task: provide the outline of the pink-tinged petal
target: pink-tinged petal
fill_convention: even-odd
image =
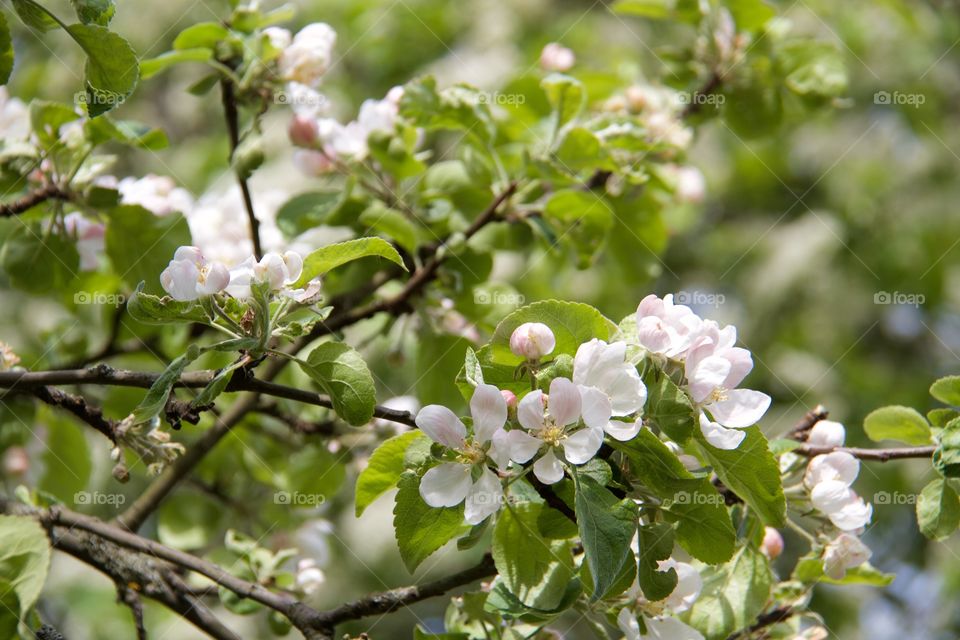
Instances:
[[[644,317],[651,316],[662,316],[665,311],[664,301],[654,294],[649,294],[640,301],[637,311],[638,321]]]
[[[481,442],[490,441],[496,431],[504,426],[507,418],[507,404],[499,389],[493,385],[485,384],[479,384],[475,390],[470,402],[471,414],[473,419],[474,433],[477,439]]]
[[[472,486],[470,491],[466,497],[464,517],[466,522],[471,525],[478,524],[499,510],[503,502],[503,493],[500,479],[489,469],[485,467],[480,477]]]
[[[206,265],[201,271],[201,277],[198,281],[196,286],[199,293],[203,295],[211,295],[219,292],[225,289],[230,283],[231,276],[229,270],[222,263],[213,262]]]
[[[466,427],[462,422],[449,408],[439,405],[429,405],[420,410],[415,419],[417,426],[436,442],[453,449],[458,449],[463,447],[466,435]]]
[[[692,370],[688,365],[687,370],[688,384],[690,393],[695,402],[702,402],[711,395],[716,388],[720,387],[729,374],[731,367],[730,361],[718,356],[707,356],[700,361]]]
[[[507,445],[510,459],[520,464],[528,462],[539,450],[543,443],[542,441],[520,430],[512,430],[507,433]]]
[[[189,301],[196,300],[199,296],[197,289],[197,280],[199,272],[195,264],[187,260],[175,260],[170,262],[166,269],[160,275],[161,284],[165,291],[174,299],[180,301]]]
[[[611,420],[603,428],[606,433],[615,439],[622,442],[628,441],[634,438],[640,431],[643,425],[643,420],[639,418],[632,422],[625,422],[618,420]]]
[[[715,422],[709,420],[705,415],[701,413],[700,418],[700,424],[701,432],[708,442],[713,446],[719,449],[726,450],[732,450],[737,448],[746,436],[745,432],[735,429],[728,429]]]
[[[551,448],[544,456],[540,458],[534,463],[533,468],[534,475],[543,483],[549,485],[558,482],[563,478],[564,474],[563,466]]]
[[[859,460],[847,452],[838,451],[816,456],[809,462],[804,478],[804,484],[810,488],[827,481],[841,481],[847,488],[853,483],[859,472],[860,465]]]
[[[638,320],[637,325],[638,341],[641,346],[654,353],[671,353],[675,344],[679,342],[679,337],[673,329],[665,324],[661,317],[649,316]]]
[[[557,425],[571,425],[579,421],[581,413],[581,396],[577,385],[565,378],[555,378],[551,383],[550,387],[548,405],[548,412]]]
[[[532,431],[539,431],[544,425],[544,401],[542,391],[538,389],[530,392],[521,399],[518,405],[517,414],[517,418],[521,425],[525,428]]]
[[[562,446],[566,460],[572,464],[578,465],[586,463],[594,457],[601,446],[603,442],[604,432],[602,428],[595,428],[587,427],[581,429],[569,436],[563,441]]]
[[[596,387],[580,386],[579,388],[581,396],[581,411],[584,422],[588,427],[604,428],[610,420],[612,413],[609,397],[602,391]]]
[[[194,246],[180,246],[175,252],[173,259],[176,261],[187,260],[199,266],[205,262],[203,255],[199,248]]]
[[[472,486],[470,471],[470,466],[457,463],[445,463],[432,468],[425,473],[421,480],[419,488],[420,494],[426,504],[434,508],[455,506],[464,501]]]
[[[730,371],[726,378],[721,385],[725,388],[732,389],[738,386],[753,368],[753,361],[751,353],[748,350],[738,347],[722,349],[717,354],[729,361],[731,365]]]
[[[726,427],[735,428],[744,428],[752,425],[759,421],[766,412],[771,402],[771,398],[766,394],[758,391],[743,389],[733,389],[725,392],[726,399],[712,403],[707,407],[715,420]]]

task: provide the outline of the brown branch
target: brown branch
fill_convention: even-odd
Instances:
[[[754,633],[765,629],[771,626],[778,624],[787,620],[798,612],[792,607],[788,606],[783,606],[760,615],[755,623],[746,629],[733,633],[726,640],[737,640],[750,637]]]
[[[787,438],[805,441],[810,430],[819,422],[828,418],[829,412],[823,405],[818,405],[806,413],[788,433],[783,437]]]
[[[33,389],[33,395],[48,405],[64,409],[92,427],[116,444],[117,440],[116,432],[117,422],[104,417],[101,409],[89,404],[84,398],[70,394],[51,386],[41,386]]]
[[[71,194],[67,191],[55,185],[48,185],[48,186],[32,191],[19,199],[8,203],[0,204],[0,217],[12,217],[23,213],[40,204],[49,200],[70,200]]]
[[[233,163],[235,153],[239,145],[239,116],[234,83],[228,78],[223,78],[220,83],[221,87],[221,97],[230,145],[229,160]],[[247,179],[235,170],[237,179],[246,211],[255,258],[259,260],[263,255],[259,228],[260,223],[255,215],[253,202]]]
[[[923,458],[930,458],[936,449],[935,445],[926,446],[880,449],[874,449],[847,447],[837,447],[804,445],[791,452],[806,457],[812,457],[833,452],[845,452],[859,459],[883,462],[896,459]]]
[[[719,89],[723,82],[723,75],[715,70],[709,76],[703,86],[694,91],[689,102],[680,113],[681,117],[685,119],[700,112],[705,102],[701,99],[714,93]]]

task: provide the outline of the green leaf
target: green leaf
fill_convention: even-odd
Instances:
[[[219,370],[212,379],[190,403],[190,406],[194,408],[205,407],[213,404],[216,399],[226,388],[236,370],[242,367],[247,363],[242,358],[237,360]]]
[[[501,511],[493,534],[492,553],[495,565],[505,586],[524,605],[535,609],[552,610],[560,604],[574,575],[573,559],[570,540],[545,540],[538,531],[538,520],[544,505],[533,503],[521,503]]]
[[[759,30],[772,18],[776,15],[776,11],[762,0],[727,0],[724,5],[729,9],[738,30],[755,32]]]
[[[13,584],[8,580],[4,578],[0,578],[0,637],[9,638],[18,638],[18,628],[20,620],[18,613],[21,609],[18,597]]]
[[[945,404],[957,407],[960,407],[960,376],[946,376],[935,381],[931,386],[929,390],[931,396]]]
[[[86,134],[92,144],[102,144],[108,141],[114,141],[144,149],[156,150],[165,148],[169,145],[169,140],[163,130],[134,121],[112,121],[107,116],[94,119],[88,119],[84,124]],[[118,202],[114,202],[110,205],[115,206]]]
[[[791,579],[810,584],[822,583],[843,585],[852,584],[859,584],[882,587],[891,584],[895,578],[894,574],[883,573],[868,563],[864,563],[858,566],[846,570],[844,577],[840,579],[832,579],[824,573],[822,558],[815,555],[808,555],[798,560]]]
[[[145,284],[141,281],[127,302],[127,310],[131,316],[138,321],[148,324],[167,324],[171,322],[208,322],[209,318],[200,304],[192,301],[184,302],[174,300],[168,296],[162,297],[142,292]]]
[[[945,479],[936,479],[924,487],[917,499],[916,508],[917,519],[921,533],[928,538],[939,540],[949,537],[960,525],[960,498]]]
[[[229,30],[220,23],[211,21],[193,24],[180,32],[174,40],[173,45],[174,50],[186,50],[200,48],[211,50],[216,48],[217,43],[228,38],[230,34]]]
[[[463,505],[447,508],[432,508],[423,501],[419,493],[419,479],[414,472],[405,472],[399,480],[394,513],[394,524],[396,537],[401,556],[408,570],[413,573],[423,560],[427,558],[445,544],[462,533],[465,528],[463,521]]]
[[[777,462],[768,449],[767,441],[757,425],[743,430],[746,435],[740,446],[733,450],[721,450],[710,445],[698,428],[694,432],[694,436],[704,457],[713,468],[720,480],[756,512],[765,524],[776,527],[784,525],[785,509],[785,501]]]
[[[358,352],[346,344],[337,342],[326,342],[315,348],[310,354],[306,362],[298,360],[300,366],[331,398],[335,412],[350,424],[356,426],[364,425],[372,418],[376,403],[375,386],[373,378],[365,362]]]
[[[20,19],[28,26],[34,29],[44,32],[57,28],[61,26],[46,9],[37,3],[30,0],[12,0],[14,9]]]
[[[429,633],[425,631],[418,625],[414,630],[414,640],[470,640],[470,635],[466,633]]]
[[[592,601],[604,597],[615,582],[625,563],[634,557],[630,545],[637,528],[637,505],[630,499],[619,500],[608,490],[591,477],[577,471],[574,476],[576,486],[575,509],[578,526],[586,560],[594,581]]]
[[[287,235],[292,237],[324,223],[330,214],[344,203],[344,194],[339,191],[313,191],[296,195],[282,205],[277,214],[277,226]]]
[[[133,411],[132,419],[135,424],[141,424],[151,420],[163,411],[173,387],[178,381],[186,367],[200,355],[200,349],[193,347],[184,354],[174,359],[158,377],[148,390],[144,398]]]
[[[402,259],[394,247],[387,242],[380,238],[360,238],[322,247],[312,252],[305,258],[303,270],[301,277],[293,287],[302,287],[313,278],[321,276],[333,269],[358,259],[375,256],[384,258],[398,265],[406,270]]]
[[[65,289],[75,277],[79,266],[79,256],[73,239],[65,235],[47,232],[38,224],[26,224],[20,223],[8,235],[0,253],[0,264],[13,286],[37,295]]]
[[[185,550],[202,548],[214,541],[214,534],[219,535],[224,513],[216,502],[207,496],[195,493],[176,493],[162,503],[157,514],[157,536],[161,543],[175,548]]]
[[[960,412],[955,409],[939,408],[928,411],[926,416],[931,425],[938,427],[944,427],[951,421],[960,416]]]
[[[561,127],[578,116],[583,110],[586,104],[586,93],[580,81],[568,75],[553,73],[543,79],[541,85],[553,110],[557,128]]]
[[[712,564],[727,562],[735,552],[736,534],[722,496],[707,478],[695,478],[684,466],[673,452],[648,429],[642,429],[635,438],[627,442],[612,442],[613,446],[627,456],[632,470],[638,479],[651,491],[665,503],[664,517],[668,522],[676,524],[676,536],[679,543],[686,551],[699,560]]]
[[[144,289],[150,293],[161,293],[160,274],[172,258],[178,247],[192,244],[189,227],[183,215],[175,212],[165,216],[158,216],[138,205],[121,205],[111,210],[105,238],[106,251],[117,274],[132,287],[144,281]]]
[[[416,226],[409,218],[399,211],[387,207],[377,200],[369,207],[362,212],[358,219],[359,223],[392,239],[399,245],[412,254],[416,252],[418,241],[418,234]]]
[[[616,0],[611,9],[617,13],[652,19],[662,19],[669,18],[672,13],[674,2],[673,0]]]
[[[10,29],[5,14],[0,13],[0,85],[5,85],[8,81],[13,68],[14,60],[14,51]]]
[[[674,534],[673,528],[665,522],[639,526],[638,583],[645,597],[651,601],[662,600],[671,594],[678,584],[678,576],[674,567],[662,572],[659,568],[658,562],[670,558],[673,552]]]
[[[86,106],[88,114],[92,117],[100,115],[120,105],[131,95],[137,84],[139,76],[139,62],[136,53],[127,41],[118,35],[99,25],[75,24],[67,27],[67,31],[86,53],[88,58],[85,68]]]
[[[648,391],[648,400],[644,410],[644,417],[652,421],[673,440],[681,444],[687,442],[696,428],[696,414],[687,394],[676,385],[670,377],[655,367],[651,367],[644,377],[644,382]]]
[[[85,24],[94,24],[106,27],[114,15],[115,11],[115,6],[113,0],[71,0],[79,20]]]
[[[210,49],[201,48],[168,51],[156,57],[142,60],[140,64],[141,78],[147,79],[174,65],[189,62],[206,62],[212,59],[213,53]]]
[[[527,305],[506,316],[497,326],[490,342],[493,362],[516,366],[524,360],[510,352],[509,343],[510,337],[515,329],[526,322],[539,322],[549,326],[556,339],[556,346],[552,354],[547,357],[554,358],[561,353],[574,356],[580,345],[594,338],[607,340],[615,326],[596,309],[586,304],[553,300],[547,300]]]
[[[864,420],[864,431],[872,441],[895,440],[914,445],[925,445],[931,442],[932,433],[929,425],[922,415],[912,408],[894,405],[878,409],[868,414]]]
[[[73,504],[76,493],[87,487],[92,469],[92,461],[84,434],[85,425],[74,423],[48,411],[44,415],[43,423],[46,427],[45,446],[42,457],[44,471],[39,483],[39,488],[67,504]]]
[[[793,93],[805,97],[827,99],[839,96],[846,92],[848,85],[846,65],[839,50],[830,43],[813,40],[797,40],[781,46],[777,56],[784,75],[784,84]]]
[[[938,445],[932,457],[934,466],[942,476],[950,478],[960,477],[960,419],[952,419],[938,436]]]
[[[19,601],[20,618],[24,618],[36,602],[43,588],[50,566],[50,546],[46,531],[33,518],[18,516],[0,515],[0,539],[3,543],[0,547],[0,577],[12,585]]]
[[[571,243],[576,250],[579,258],[578,265],[582,268],[589,266],[592,259],[603,246],[609,231],[612,227],[614,221],[612,209],[605,199],[593,192],[576,189],[562,189],[555,192],[543,207],[543,219],[558,227],[557,234]]]
[[[496,127],[488,105],[484,104],[484,95],[476,89],[463,85],[451,87],[438,92],[434,77],[426,76],[407,83],[404,87],[404,92],[400,105],[401,114],[416,126],[429,130],[450,130],[459,131],[485,145],[493,141],[496,133]]]
[[[736,630],[748,627],[763,610],[770,595],[773,580],[766,557],[749,546],[744,548],[723,569],[705,580],[702,593],[687,614],[687,622],[710,640],[726,638]]]
[[[395,487],[406,468],[405,459],[407,450],[414,441],[426,437],[422,432],[415,430],[389,438],[373,451],[365,467],[357,477],[355,496],[355,517],[360,517],[367,507],[382,494]]]

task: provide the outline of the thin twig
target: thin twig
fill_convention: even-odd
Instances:
[[[228,78],[221,78],[221,95],[230,146],[230,161],[233,162],[235,153],[239,145],[239,116],[235,90],[233,81]],[[258,260],[263,256],[259,227],[260,223],[255,214],[252,197],[247,180],[237,170],[235,172],[247,215],[251,238],[256,259]]]
[[[35,190],[14,201],[0,205],[0,217],[12,217],[23,213],[40,204],[49,200],[68,200],[72,197],[69,192],[55,185],[48,185],[48,186]]]
[[[845,452],[859,459],[883,462],[896,459],[923,458],[930,458],[936,449],[935,445],[897,448],[875,449],[848,447],[836,447],[809,445],[805,445],[792,450],[793,453],[807,457],[811,457],[836,452]]]

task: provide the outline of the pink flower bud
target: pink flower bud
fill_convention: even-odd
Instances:
[[[21,476],[28,471],[30,464],[29,457],[25,449],[19,446],[11,446],[4,452],[3,461],[3,467],[5,475],[14,476]]]
[[[551,43],[547,44],[542,50],[540,58],[540,64],[543,69],[547,71],[564,72],[572,68],[575,62],[575,55],[572,50],[557,43]]]
[[[295,146],[307,148],[311,148],[315,146],[319,137],[319,127],[316,119],[302,114],[297,114],[292,117],[288,126],[288,134],[291,141]]]
[[[501,390],[500,392],[505,401],[507,405],[508,409],[515,409],[517,406],[517,397],[512,391],[508,390]]]
[[[541,323],[524,323],[515,329],[510,338],[510,349],[516,355],[531,360],[538,360],[542,357],[551,353],[555,347],[555,337],[549,327]]]
[[[761,544],[761,550],[768,558],[772,560],[780,556],[784,548],[784,541],[782,536],[777,529],[770,527],[765,527],[763,540]]]

